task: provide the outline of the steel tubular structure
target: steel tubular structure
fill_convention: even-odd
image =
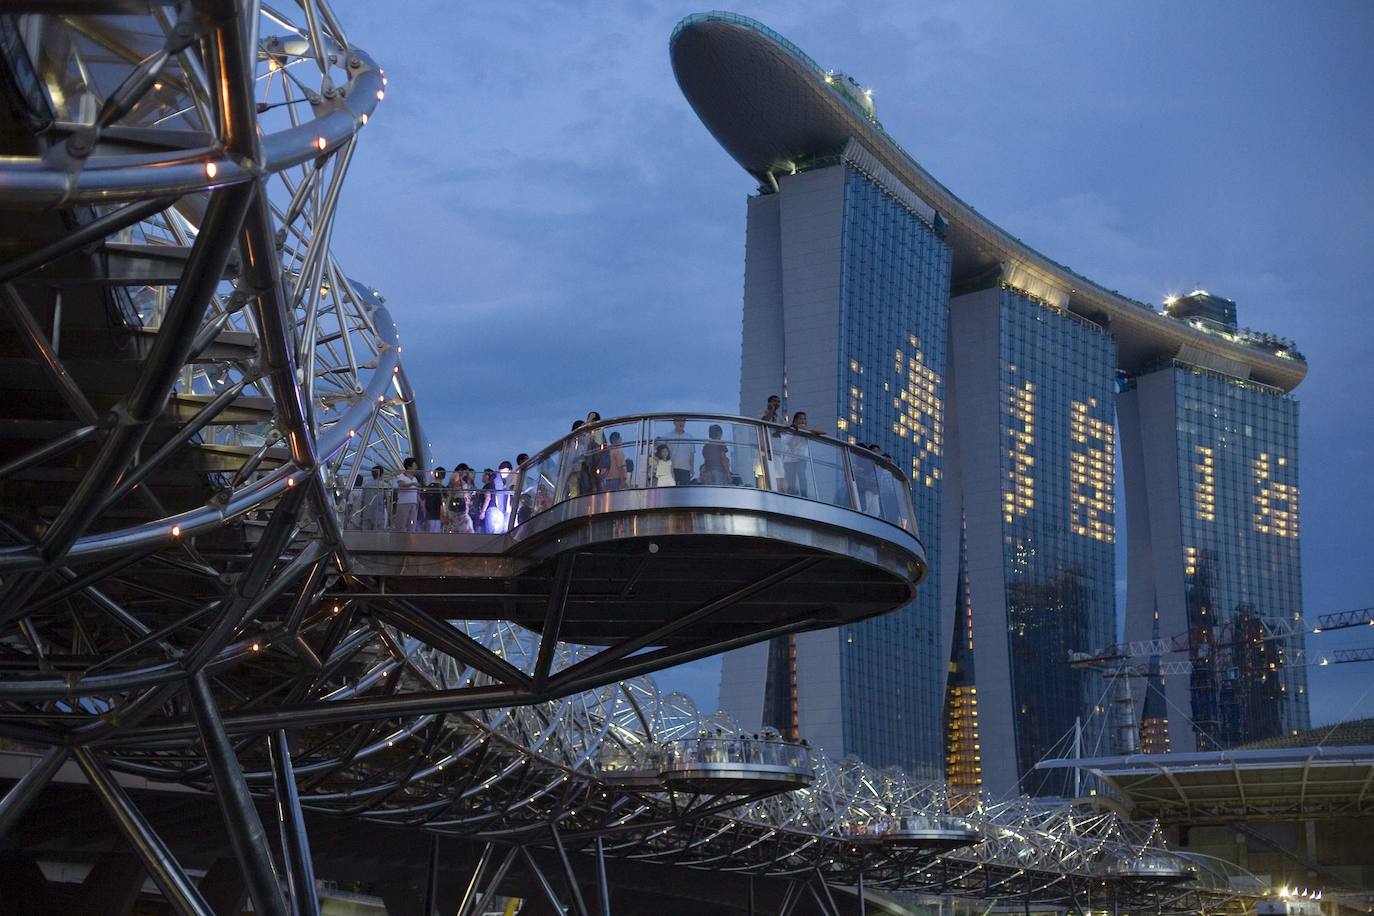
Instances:
[[[955,852],[854,842],[859,828],[894,817],[949,814],[944,789],[818,754],[811,786],[793,791],[671,791],[654,778],[666,743],[740,731],[732,720],[700,714],[683,695],[662,695],[648,677],[630,677],[634,645],[620,659],[538,636],[510,621],[443,621],[354,577],[334,509],[337,482],[426,451],[394,321],[377,292],[350,279],[329,251],[337,206],[356,141],[387,92],[384,71],[348,37],[326,2],[303,0],[290,11],[236,1],[20,3],[0,9],[0,214],[0,316],[6,410],[0,431],[0,742],[43,755],[0,801],[0,835],[26,813],[64,762],[73,759],[170,904],[180,913],[209,913],[204,897],[114,775],[130,773],[215,793],[256,913],[319,912],[304,810],[429,830],[438,835],[479,836],[490,843],[457,910],[470,913],[518,865],[557,907],[561,894],[527,847],[555,852],[574,910],[612,912],[604,855],[795,879],[788,907],[808,893],[825,912],[837,911],[832,885],[1092,906],[1121,900],[1178,913],[1223,909],[1237,901],[1237,876],[1217,865],[1164,852],[1157,830],[1103,813],[1018,800],[965,813],[977,842]],[[572,557],[555,574],[544,628],[557,636]],[[274,854],[253,798],[274,799],[283,861]],[[1179,880],[1161,881],[1130,865],[1160,855],[1177,864]],[[595,899],[584,899],[575,874],[586,851],[596,854]]]

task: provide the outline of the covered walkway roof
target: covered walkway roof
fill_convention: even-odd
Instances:
[[[1316,746],[1098,758],[1049,760],[1039,764],[1039,768],[1081,768],[1102,779],[1134,818],[1156,818],[1168,825],[1219,823],[1241,820],[1285,820],[1374,814],[1374,745],[1337,747]]]

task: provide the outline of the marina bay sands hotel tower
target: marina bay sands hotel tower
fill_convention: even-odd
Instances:
[[[1300,616],[1297,405],[1288,393],[1305,377],[1306,364],[1290,342],[1237,327],[1235,304],[1201,290],[1154,308],[1102,287],[1011,237],[941,185],[881,128],[870,94],[847,75],[823,69],[787,40],[751,19],[713,12],[684,19],[670,39],[672,65],[686,99],[718,142],[759,184],[747,207],[740,412],[756,414],[770,394],[782,394],[788,411],[805,410],[813,428],[861,443],[876,443],[907,471],[933,570],[910,607],[886,617],[731,652],[722,663],[721,704],[749,727],[772,726],[802,735],[830,752],[993,793],[1063,794],[1062,771],[1034,771],[1037,760],[1067,753],[1072,735],[1087,754],[1128,752],[1138,726],[1152,737],[1146,746],[1181,751],[1227,746],[1308,726],[1302,637],[1272,638],[1276,629]],[[1192,674],[1152,680],[1148,723],[1124,716],[1101,672],[1069,664],[1070,652],[1095,654],[1116,641],[1115,542],[1124,535],[1128,552],[1126,637],[1175,637]],[[1125,531],[1115,501],[1117,466],[1124,472]]]

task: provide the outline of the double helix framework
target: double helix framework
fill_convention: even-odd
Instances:
[[[662,695],[643,672],[722,649],[846,619],[832,608],[788,615],[783,584],[826,568],[842,548],[862,554],[876,612],[908,601],[925,562],[913,533],[831,518],[823,536],[790,533],[785,555],[759,547],[782,528],[740,522],[759,570],[685,617],[573,645],[590,627],[577,569],[631,569],[612,601],[632,595],[648,561],[623,530],[572,520],[586,536],[579,566],[513,539],[524,593],[492,591],[486,619],[449,619],[380,586],[384,577],[358,573],[357,538],[340,525],[333,482],[426,453],[394,319],[375,290],[352,280],[330,254],[336,208],[355,145],[386,93],[386,74],[346,33],[327,3],[305,0],[288,12],[238,0],[17,2],[0,12],[0,314],[9,327],[0,340],[0,741],[36,760],[0,801],[0,836],[27,814],[64,763],[74,762],[176,912],[209,914],[210,905],[120,780],[133,775],[215,794],[255,913],[319,912],[305,810],[486,841],[471,887],[495,887],[519,859],[557,907],[565,906],[527,849],[554,849],[570,874],[571,851],[791,879],[787,910],[806,892],[829,913],[837,886],[1081,905],[1130,904],[1183,913],[1242,907],[1252,879],[1222,864],[1166,851],[1158,831],[1103,812],[1022,800],[952,812],[943,788],[741,729],[724,715],[703,715],[681,694]],[[694,531],[693,551],[711,542],[731,506],[683,489],[671,531]],[[280,858],[268,844],[254,799],[274,799],[283,840]],[[719,636],[686,631],[727,607],[743,610]],[[904,560],[872,572],[883,539]],[[501,579],[492,553],[484,588]],[[585,912],[574,880],[569,906]],[[464,608],[487,594],[468,589]]]

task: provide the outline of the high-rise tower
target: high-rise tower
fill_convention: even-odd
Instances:
[[[722,673],[721,703],[745,722],[793,728],[829,750],[932,775],[943,766],[967,784],[976,773],[990,793],[1066,791],[1067,786],[1032,775],[1035,762],[1072,733],[1087,751],[1111,754],[1135,729],[1106,724],[1127,694],[1112,701],[1100,676],[1071,666],[1069,652],[1092,653],[1114,642],[1115,466],[1122,450],[1127,481],[1132,635],[1146,639],[1158,607],[1163,633],[1192,633],[1193,679],[1172,678],[1153,692],[1152,714],[1163,699],[1174,749],[1192,746],[1189,716],[1220,744],[1306,721],[1299,642],[1275,640],[1277,615],[1298,615],[1295,403],[1287,396],[1307,370],[1290,343],[1237,327],[1235,303],[1200,291],[1156,308],[1095,284],[1012,237],[941,185],[881,128],[870,93],[850,77],[825,69],[767,26],[729,13],[709,13],[680,22],[669,43],[674,70],[686,98],[714,137],[758,183],[748,205],[740,410],[756,416],[772,393],[824,433],[880,446],[911,475],[920,533],[930,551],[933,572],[910,607],[884,619],[727,655]],[[977,739],[968,744],[971,705],[953,701],[976,696]]]
[[[1175,361],[1132,378],[1119,398],[1126,490],[1129,555],[1127,636],[1148,639],[1157,607],[1161,633],[1186,636],[1192,675],[1165,680],[1171,748],[1181,751],[1221,748],[1309,727],[1303,637],[1291,624],[1301,619],[1297,403],[1281,390],[1228,372]]]
[[[1116,346],[1103,327],[1000,283],[955,297],[951,303],[953,454],[950,479],[957,489],[966,529],[968,574],[978,658],[980,727],[990,752],[983,755],[983,776],[991,786],[1010,786],[1024,775],[1023,789],[1035,794],[1060,793],[1064,786],[1042,784],[1046,778],[1061,780],[1065,771],[1033,772],[1034,766],[1081,729],[1091,747],[1105,750],[1107,705],[1100,676],[1068,665],[1069,654],[1115,641],[1114,554],[1114,418]],[[946,529],[938,543],[954,547],[960,532]],[[1013,736],[994,748],[991,736]]]
[[[944,448],[944,383],[950,256],[929,207],[918,208],[894,193],[895,180],[870,164],[841,157],[838,162],[777,178],[777,191],[751,198],[748,207],[740,412],[758,414],[770,394],[782,394],[787,413],[806,412],[810,426],[856,442],[876,444],[912,477],[919,531],[939,530]],[[943,744],[925,724],[938,720],[943,697],[944,642],[941,629],[939,570],[934,568],[912,607],[857,625],[746,649],[726,657],[721,703],[732,710],[751,713],[761,686],[768,700],[759,711],[759,722],[783,729],[795,714],[802,734],[835,754],[855,754],[876,766],[896,765],[916,774],[936,777],[942,772]]]

